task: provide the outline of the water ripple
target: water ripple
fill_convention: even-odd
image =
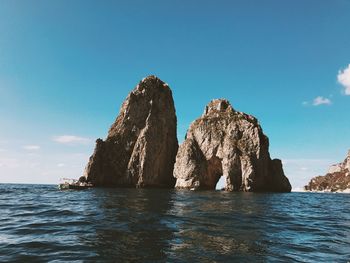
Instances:
[[[192,192],[188,191],[136,189],[92,189],[81,191],[59,191],[56,186],[32,185],[4,185],[0,186],[0,261],[37,262],[45,261],[60,262],[65,261],[80,262],[84,261],[157,262],[344,262],[350,261],[350,195],[340,194],[293,193],[285,194],[230,193],[215,191]]]

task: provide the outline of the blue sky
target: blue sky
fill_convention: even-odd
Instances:
[[[286,173],[294,188],[301,187],[313,176],[324,173],[330,164],[342,161],[350,146],[350,124],[349,120],[350,100],[350,4],[350,0],[310,1],[163,1],[29,1],[1,0],[0,8],[0,182],[55,183],[62,177],[79,177],[98,137],[105,137],[119,110],[120,105],[132,88],[145,76],[155,74],[169,84],[173,91],[178,120],[178,137],[181,142],[189,124],[201,114],[206,104],[213,98],[228,98],[235,109],[257,116],[270,140],[271,157],[283,159]]]

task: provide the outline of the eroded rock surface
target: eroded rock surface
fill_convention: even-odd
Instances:
[[[336,192],[340,192],[350,190],[350,149],[347,156],[343,162],[331,166],[328,171],[326,175],[322,176],[318,176],[311,179],[309,183],[305,186],[305,190],[310,191],[321,191]]]
[[[128,96],[122,105],[119,115],[109,130],[106,140],[98,139],[96,145],[94,152],[89,161],[84,174],[86,180],[96,186],[144,187],[173,187],[175,183],[173,176],[173,168],[178,147],[176,128],[177,123],[172,93],[168,85],[154,76],[149,76],[141,81]]]
[[[264,134],[256,118],[250,115],[235,111],[227,100],[222,99],[218,99],[210,102],[206,107],[202,116],[191,124],[184,141],[179,148],[176,158],[174,173],[177,188],[200,189],[214,189],[221,175],[226,178],[226,184],[225,189],[231,191],[263,191],[286,192],[291,191],[291,186],[288,179],[284,174],[281,161],[277,159],[271,160],[268,149],[269,147],[269,140]]]

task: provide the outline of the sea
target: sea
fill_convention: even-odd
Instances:
[[[151,189],[99,188],[80,190],[59,190],[56,185],[40,185],[0,184],[0,262],[328,262],[350,262],[350,195],[329,193],[254,193],[211,191],[194,191]]]

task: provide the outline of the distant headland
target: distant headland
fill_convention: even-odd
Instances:
[[[326,175],[322,176],[318,176],[311,179],[309,183],[304,188],[308,191],[336,192],[350,192],[350,149],[345,159],[342,163],[335,164],[330,167]]]

